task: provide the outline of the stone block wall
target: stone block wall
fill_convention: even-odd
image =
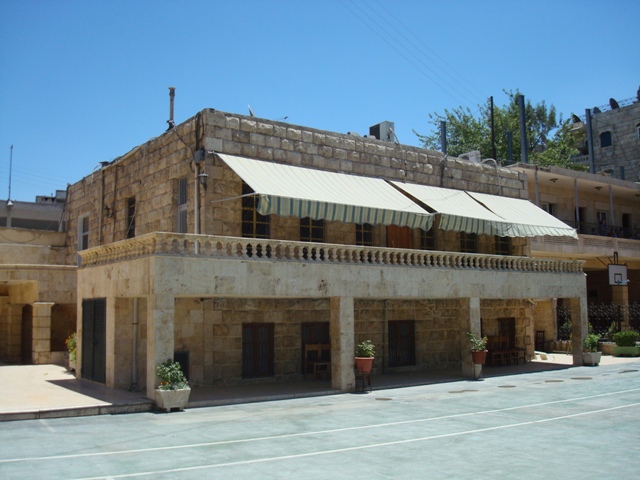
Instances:
[[[640,181],[640,172],[637,167],[637,163],[640,159],[640,140],[638,130],[640,123],[640,100],[630,105],[600,113],[592,113],[594,146],[594,154],[596,171],[613,167],[614,171],[612,177],[621,178],[620,167],[624,167],[626,181]],[[600,140],[600,134],[607,131],[611,132],[612,138],[612,145],[605,147],[601,147]]]
[[[534,354],[534,342],[535,338],[533,314],[532,310],[535,303],[528,300],[516,299],[508,299],[504,300],[481,300],[482,334],[488,336],[496,336],[499,334],[498,329],[498,319],[503,318],[515,318],[515,348],[526,348],[526,357],[530,359]]]
[[[526,175],[500,168],[498,178],[494,167],[448,158],[442,176],[443,156],[438,152],[345,134],[341,134],[207,109],[169,131],[139,146],[71,186],[67,200],[68,221],[66,244],[69,248],[66,263],[75,265],[78,236],[78,217],[90,214],[89,247],[115,242],[127,238],[127,199],[135,195],[136,205],[135,225],[136,235],[157,231],[177,231],[178,178],[187,178],[187,216],[188,232],[194,233],[195,217],[194,197],[195,191],[193,154],[198,149],[326,170],[496,194],[500,183],[503,195],[527,199]],[[238,236],[241,231],[240,213],[241,199],[233,199],[241,194],[241,179],[213,154],[207,154],[203,170],[208,176],[208,188],[200,193],[201,232],[206,234]],[[297,219],[273,218],[271,230],[272,238],[297,240],[299,233]],[[353,226],[327,225],[326,242],[350,243],[355,234]]]

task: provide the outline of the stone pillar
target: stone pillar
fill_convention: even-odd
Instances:
[[[175,304],[173,295],[161,294],[163,295],[151,295],[147,297],[147,354],[146,377],[146,393],[148,398],[153,399],[154,393],[157,383],[155,370],[157,365],[165,361],[169,358],[173,359],[174,351],[174,306]]]
[[[51,310],[54,304],[53,302],[34,302],[33,306],[32,353],[32,364],[46,364],[51,363]]]
[[[463,375],[473,378],[479,378],[481,374],[481,366],[473,365],[469,341],[466,335],[466,331],[474,333],[478,338],[481,334],[481,319],[480,298],[468,298],[460,300],[460,316],[461,314],[460,331],[461,365]]]
[[[22,359],[22,309],[24,305],[20,304],[10,304],[7,307],[7,322],[8,326],[7,331],[7,359],[11,362],[20,363]]]
[[[628,285],[623,286],[611,286],[612,302],[614,305],[618,305],[622,307],[622,312],[623,314],[621,326],[621,331],[630,330],[629,308],[629,304]]]
[[[582,353],[583,349],[583,342],[588,334],[588,315],[587,300],[586,296],[569,299],[570,310],[571,312],[572,334],[571,343],[572,341],[573,365],[578,366],[583,365]]]
[[[9,296],[0,296],[0,360],[7,360],[8,354],[8,342],[9,320]]]
[[[332,388],[339,389],[343,391],[349,391],[353,390],[355,386],[354,363],[355,348],[354,343],[354,301],[353,297],[332,297],[330,303],[330,334],[331,340],[332,384]]]
[[[108,388],[115,388],[116,362],[115,354],[116,346],[116,307],[116,297],[106,297],[106,328],[105,377],[105,386]]]

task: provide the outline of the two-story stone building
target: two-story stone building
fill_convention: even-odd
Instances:
[[[586,331],[586,284],[581,261],[531,257],[531,238],[542,235],[576,238],[575,230],[528,202],[526,174],[463,161],[435,152],[351,134],[341,134],[207,109],[185,122],[138,147],[71,186],[67,197],[69,263],[78,261],[79,371],[82,376],[118,389],[138,385],[151,392],[155,385],[155,365],[175,355],[187,367],[191,384],[204,385],[241,382],[250,379],[303,379],[305,343],[330,343],[332,386],[345,390],[352,389],[354,344],[369,338],[377,345],[377,371],[425,370],[456,366],[469,373],[473,367],[465,331],[506,337],[530,359],[533,355],[537,299],[564,298],[572,307],[575,349],[579,350]]]

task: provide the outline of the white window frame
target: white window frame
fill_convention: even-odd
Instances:
[[[77,250],[80,251],[85,250],[89,248],[90,219],[89,214],[85,214],[78,217],[78,243]],[[86,221],[86,231],[85,228],[85,219]]]

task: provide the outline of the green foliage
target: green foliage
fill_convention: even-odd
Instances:
[[[161,380],[159,387],[160,390],[176,390],[186,388],[188,387],[188,383],[182,371],[180,363],[174,361],[170,359],[158,365],[156,370],[156,374]]]
[[[559,340],[563,340],[564,341],[569,340],[571,339],[572,331],[572,325],[570,320],[568,320],[560,326],[558,333]]]
[[[612,322],[605,335],[608,340],[613,341],[614,336],[618,331],[617,325],[616,322]]]
[[[70,361],[75,362],[77,357],[77,337],[76,332],[74,332],[65,340],[65,344],[69,353],[69,357]]]
[[[597,352],[598,342],[601,337],[598,334],[590,333],[584,340],[583,344],[587,352]]]
[[[471,351],[485,351],[487,348],[487,344],[488,340],[486,336],[481,338],[476,337],[474,333],[470,332],[465,332],[470,342],[471,347]]]
[[[624,347],[631,347],[635,346],[637,340],[639,335],[638,332],[631,330],[626,331],[618,332],[613,335],[613,339],[617,346]]]
[[[558,119],[554,105],[547,107],[544,101],[534,105],[527,99],[525,103],[526,120],[527,150],[530,163],[544,166],[554,165],[581,170],[585,167],[571,163],[570,157],[580,153],[576,147],[585,133],[571,131],[571,122]],[[451,110],[445,109],[444,114],[429,114],[429,122],[433,127],[432,133],[424,135],[414,131],[425,148],[439,150],[441,146],[440,137],[440,122],[445,120],[447,131],[447,153],[452,156],[457,156],[470,151],[479,150],[483,158],[493,158],[491,139],[491,111],[488,103],[477,106],[475,113],[469,107],[459,107]],[[503,90],[510,100],[502,107],[494,105],[494,120],[496,151],[497,160],[507,163],[508,157],[508,148],[507,131],[512,132],[512,155],[514,163],[521,162],[519,115],[517,97],[521,94],[517,89],[516,92]]]
[[[365,357],[369,358],[375,356],[375,347],[373,343],[369,340],[365,340],[357,345],[355,355],[357,357]]]

